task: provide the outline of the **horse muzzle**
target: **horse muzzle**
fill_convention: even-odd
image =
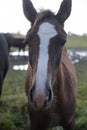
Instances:
[[[35,87],[35,86],[31,88],[30,91],[29,96],[29,100],[33,108],[37,110],[45,110],[49,108],[51,106],[53,98],[53,94],[51,89],[49,88],[51,87],[45,87],[45,89],[42,89],[41,87],[37,89]]]

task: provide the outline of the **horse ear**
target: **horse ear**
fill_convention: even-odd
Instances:
[[[71,12],[72,0],[63,0],[63,2],[62,2],[59,10],[56,16],[59,21],[63,24],[65,21],[69,16]]]
[[[32,24],[34,23],[36,15],[37,15],[37,12],[32,3],[30,0],[23,0],[23,10],[26,17]]]

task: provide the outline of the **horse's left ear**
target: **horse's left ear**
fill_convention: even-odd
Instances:
[[[63,2],[62,2],[59,10],[56,16],[59,21],[59,22],[63,24],[65,21],[69,16],[71,12],[72,0],[63,0]]]

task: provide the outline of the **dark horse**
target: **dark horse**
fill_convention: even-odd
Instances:
[[[0,97],[2,93],[2,87],[4,79],[8,70],[9,65],[8,60],[8,48],[5,38],[4,39],[3,35],[0,34]]]
[[[19,52],[21,50],[25,51],[26,45],[24,41],[24,38],[20,38],[22,37],[18,38],[14,37],[12,34],[8,33],[3,33],[3,35],[5,38],[7,42],[8,46],[8,50],[10,53],[10,48],[13,47],[15,47],[19,49]]]
[[[31,28],[28,32],[26,38],[26,42],[28,43],[29,47],[29,64],[26,75],[25,88],[26,93],[28,100],[28,111],[31,123],[30,125],[30,129],[33,130],[47,130],[47,128],[51,128],[60,125],[62,126],[64,130],[73,130],[75,125],[75,115],[76,93],[76,76],[74,67],[67,53],[67,51],[65,47],[64,47],[67,37],[67,35],[64,30],[64,24],[65,20],[69,17],[71,10],[71,0],[63,0],[63,1],[57,14],[55,16],[51,11],[47,10],[37,14],[37,12],[34,7],[30,0],[23,0],[23,7],[24,13],[27,18],[31,23]]]

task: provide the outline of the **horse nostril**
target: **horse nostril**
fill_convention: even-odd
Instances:
[[[46,106],[51,103],[52,99],[52,93],[51,89],[47,87],[46,93],[47,95],[47,101],[46,99],[45,104]]]
[[[30,91],[30,101],[33,102],[33,98],[35,87],[32,87]]]
[[[52,93],[50,88],[48,91],[49,91],[48,94],[48,102],[50,102],[52,97]]]

